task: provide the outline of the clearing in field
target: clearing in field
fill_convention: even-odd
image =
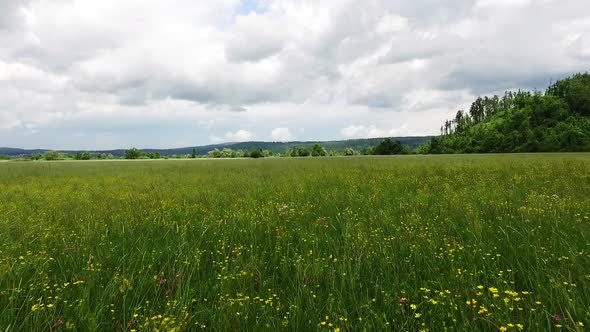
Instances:
[[[590,154],[544,154],[526,155],[372,157],[211,161],[66,162],[0,163],[0,326],[2,331],[77,330],[81,331],[198,330],[216,331],[305,330],[345,331],[368,330],[448,331],[467,330],[583,330],[590,320]]]

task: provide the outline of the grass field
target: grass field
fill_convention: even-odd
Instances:
[[[590,154],[544,154],[538,155],[426,156],[297,159],[104,162],[9,162],[0,164],[0,331],[128,331],[137,330],[214,331],[341,330],[516,331],[583,330],[590,325]]]

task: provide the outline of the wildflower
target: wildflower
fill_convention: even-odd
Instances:
[[[525,327],[521,324],[516,324],[516,326],[519,330],[523,330],[524,328]]]
[[[414,304],[411,304],[410,307],[412,310],[416,310],[417,308],[418,307]]]
[[[498,293],[498,289],[494,287],[490,287],[489,290],[492,294],[496,294]]]
[[[39,304],[35,304],[31,307],[31,311],[35,312],[41,309],[42,308]]]
[[[408,299],[404,297],[403,297],[399,299],[399,303],[402,304],[404,304],[408,302]]]
[[[341,332],[341,329],[340,328],[336,328],[335,327],[334,332]]]
[[[421,313],[417,313],[413,316],[416,316],[414,317],[418,319],[423,315]]]
[[[555,201],[559,199],[559,196],[557,194],[553,194],[551,197],[551,199]]]
[[[558,324],[561,320],[561,316],[559,314],[555,314],[552,316],[553,320],[555,320]]]
[[[579,327],[584,327],[584,325],[582,321],[579,321],[578,324]]]
[[[508,329],[504,326],[502,326],[498,329],[502,332],[506,332],[507,330]]]
[[[164,285],[166,283],[166,279],[162,278],[159,278],[158,280],[158,284],[160,285]]]
[[[172,291],[171,289],[167,289],[165,293],[166,298],[167,297],[171,296],[172,292]]]
[[[482,285],[478,285],[477,288],[481,290],[485,289],[484,288],[484,286]]]

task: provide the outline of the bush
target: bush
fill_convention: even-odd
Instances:
[[[253,158],[263,158],[264,156],[260,149],[252,149],[249,154],[250,157]]]
[[[63,159],[63,154],[60,153],[56,151],[48,151],[43,154],[43,158],[48,161],[61,160]]]
[[[298,156],[302,157],[306,157],[310,155],[310,151],[305,147],[303,146],[298,148]]]
[[[140,158],[142,154],[141,151],[136,148],[131,148],[133,149],[125,150],[124,155],[125,153],[125,159],[139,159],[139,156]]]

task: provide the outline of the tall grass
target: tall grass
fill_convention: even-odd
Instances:
[[[91,331],[174,330],[178,331],[375,330],[483,330],[583,330],[590,322],[590,154],[547,154],[539,155],[429,156],[205,161],[61,162],[0,163],[0,331]]]

